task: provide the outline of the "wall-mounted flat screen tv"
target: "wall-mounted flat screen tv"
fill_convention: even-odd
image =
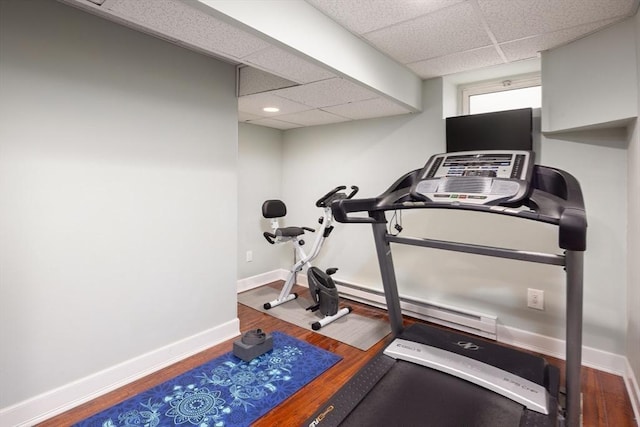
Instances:
[[[526,108],[512,110],[460,116],[446,118],[446,142],[447,152],[479,150],[532,150],[532,108]]]

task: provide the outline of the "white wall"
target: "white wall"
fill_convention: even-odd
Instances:
[[[609,348],[615,342],[614,352],[629,355],[631,360],[637,360],[638,336],[638,272],[636,262],[638,258],[638,156],[636,123],[638,114],[638,18],[637,16],[577,41],[544,53],[542,57],[543,117],[543,128],[554,132],[544,140],[544,160],[554,165],[572,167],[584,187],[590,190],[585,194],[588,216],[588,250],[585,262],[585,275],[593,279],[592,285],[585,287],[585,330],[586,338],[598,348]],[[594,257],[594,246],[599,252],[601,247],[607,247],[598,257]],[[577,132],[570,130],[576,128],[584,129]]]
[[[360,187],[359,197],[375,196],[382,192],[398,177],[410,169],[421,167],[428,153],[444,151],[444,125],[442,118],[441,94],[442,88],[439,80],[433,80],[423,85],[423,113],[416,114],[289,130],[284,133],[283,197],[290,202],[291,222],[312,227],[322,211],[314,206],[317,199],[338,185],[356,185]],[[331,237],[326,241],[317,264],[323,268],[338,267],[337,278],[379,288],[379,272],[369,225],[348,225],[337,223]]]
[[[542,58],[542,76],[543,86],[542,109],[542,131],[559,131],[628,120],[638,115],[636,96],[638,88],[635,53],[635,33],[633,19],[629,19],[569,44],[543,53]]]
[[[0,271],[0,410],[51,391],[71,388],[96,375],[163,348],[171,354],[172,346],[231,322],[237,331],[235,299],[237,222],[237,112],[234,67],[141,34],[53,1],[0,1]]]
[[[626,302],[627,270],[627,134],[625,128],[613,128],[560,134],[542,139],[539,159],[541,163],[568,171],[578,179],[582,188],[587,212],[587,250],[585,254],[584,310],[583,323],[584,330],[583,337],[586,345],[621,355],[626,354],[625,336],[627,317]]]
[[[262,217],[261,210],[264,201],[270,199],[282,199],[282,145],[283,131],[244,123],[239,123],[238,195],[238,220],[240,225],[238,229],[238,279],[244,279],[279,268],[289,268],[292,264],[293,245],[287,244],[270,245],[263,237],[263,231],[271,231],[270,221]],[[280,221],[280,226],[295,225],[288,221],[288,214],[286,219]],[[251,251],[253,259],[250,263],[246,261],[247,251]]]
[[[628,235],[628,294],[627,306],[628,310],[627,343],[627,356],[631,367],[635,376],[637,415],[640,416],[640,390],[638,386],[640,382],[640,269],[637,264],[637,260],[640,259],[640,125],[637,119],[630,129],[628,155],[628,189],[629,209],[628,216],[629,220]],[[637,71],[637,79],[640,87],[640,14],[635,14],[635,28]],[[640,111],[640,92],[638,96],[638,111]]]

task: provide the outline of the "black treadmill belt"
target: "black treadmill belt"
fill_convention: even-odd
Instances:
[[[399,338],[433,346],[487,363],[535,382],[546,387],[549,394],[550,414],[546,415],[532,411],[508,398],[489,390],[451,375],[402,360],[396,360],[382,353],[373,358],[304,423],[304,427],[367,426],[443,426],[540,427],[555,426],[558,420],[557,405],[559,370],[538,357],[486,341],[478,341],[467,336],[421,324],[414,324],[405,329]]]
[[[368,426],[436,426],[440,427],[481,426],[520,426],[524,410],[523,406],[497,394],[443,373],[418,366],[408,362],[398,361],[340,425],[357,427]]]

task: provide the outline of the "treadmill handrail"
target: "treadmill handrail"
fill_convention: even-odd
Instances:
[[[570,173],[554,168],[537,165],[534,168],[532,188],[529,195],[521,204],[529,209],[519,209],[515,206],[487,205],[477,205],[458,203],[445,204],[412,199],[410,188],[415,181],[419,170],[412,171],[404,175],[383,193],[377,197],[361,199],[345,199],[332,202],[332,209],[335,220],[342,223],[386,223],[384,212],[389,210],[418,209],[426,208],[468,210],[509,215],[540,222],[550,223],[559,226],[559,247],[567,250],[586,251],[586,233],[587,223],[583,197],[579,183]],[[367,212],[369,216],[359,216],[351,214]]]

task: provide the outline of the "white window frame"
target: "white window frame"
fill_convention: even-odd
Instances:
[[[541,86],[541,77],[539,72],[532,73],[489,80],[459,86],[459,114],[464,115],[469,115],[470,97],[476,95],[505,91],[530,87]]]

